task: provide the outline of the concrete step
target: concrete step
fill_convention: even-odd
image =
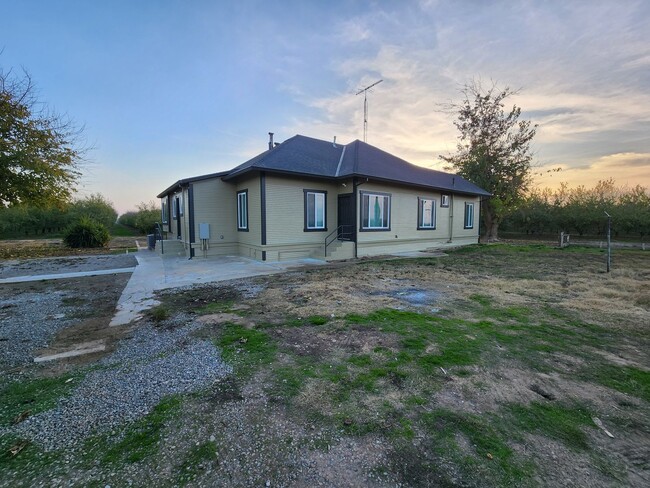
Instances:
[[[348,259],[354,258],[354,243],[350,241],[335,241],[337,242],[328,247],[328,252],[326,258],[326,260],[330,261]]]
[[[155,249],[158,254],[163,254],[167,256],[185,256],[186,252],[183,242],[178,240],[157,240]]]

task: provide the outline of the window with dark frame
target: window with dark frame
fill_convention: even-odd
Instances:
[[[418,198],[418,230],[435,230],[436,226],[436,202],[434,199],[424,198]]]
[[[391,194],[386,194],[365,192],[361,192],[361,231],[384,230],[390,230]]]
[[[466,229],[470,229],[474,227],[474,203],[470,203],[466,202],[465,204],[464,223],[464,228]]]
[[[248,190],[244,190],[237,193],[237,226],[238,230],[243,231],[248,231]]]
[[[441,207],[449,207],[450,203],[450,196],[447,194],[442,194],[441,197]]]
[[[326,231],[327,227],[326,204],[327,191],[311,190],[304,190],[304,231]]]

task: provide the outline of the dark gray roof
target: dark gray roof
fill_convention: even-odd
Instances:
[[[262,153],[228,172],[224,181],[252,171],[266,171],[327,178],[342,179],[358,176],[389,182],[394,182],[452,192],[489,196],[491,194],[459,176],[418,166],[361,141],[356,140],[346,145],[336,144],[327,141],[296,135],[273,148]]]
[[[334,177],[336,168],[340,159],[342,150],[344,146],[339,144],[335,146],[332,142],[297,135],[270,149],[231,170],[225,179],[229,179],[240,174],[253,170],[261,170],[285,172],[324,177]]]
[[[221,177],[225,176],[230,172],[226,171],[222,172],[214,173],[187,178],[179,180],[157,195],[157,198],[161,198],[192,182],[200,181],[208,179]]]
[[[339,172],[339,177],[352,176],[359,176],[386,181],[403,183],[409,185],[414,185],[462,193],[489,196],[490,193],[473,184],[460,176],[415,165],[373,146],[358,140],[346,145],[346,151]]]

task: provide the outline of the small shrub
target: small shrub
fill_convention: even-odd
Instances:
[[[70,225],[64,232],[64,242],[68,247],[75,248],[89,248],[104,247],[110,239],[110,235],[106,227],[102,224],[97,222],[86,216],[81,216],[78,221]]]
[[[170,311],[166,306],[162,305],[157,305],[159,306],[154,307],[147,312],[147,314],[153,321],[158,322],[162,322],[170,317]]]

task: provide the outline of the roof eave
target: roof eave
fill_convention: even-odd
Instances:
[[[193,182],[205,180],[215,178],[222,178],[229,173],[225,170],[224,172],[220,172],[203,175],[182,179],[177,181],[158,195],[157,194],[157,198],[162,198],[173,192],[174,190],[179,189]]]
[[[415,183],[399,180],[357,173],[352,174],[341,175],[338,179],[348,178],[352,177],[363,178],[379,181],[405,185],[406,186],[412,186],[420,188],[427,188],[442,191],[460,194],[483,196],[493,196],[488,192],[483,190],[479,191],[475,191],[463,190],[451,187],[422,184]]]

